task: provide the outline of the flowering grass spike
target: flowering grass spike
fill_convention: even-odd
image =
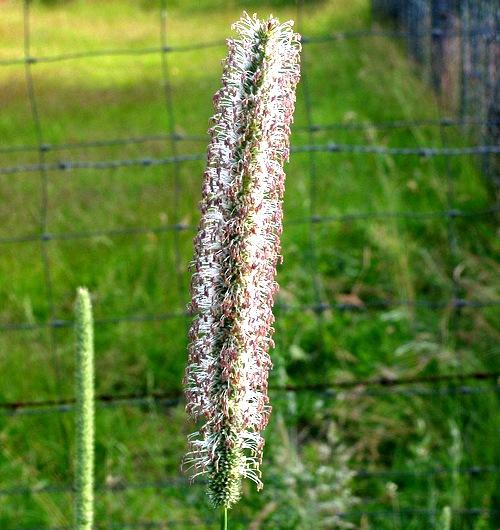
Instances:
[[[76,365],[76,450],[75,503],[75,530],[92,530],[94,515],[94,433],[95,429],[94,422],[95,411],[94,396],[94,348],[92,308],[89,292],[84,288],[78,288],[75,309]]]
[[[289,156],[289,136],[295,101],[295,90],[299,77],[300,36],[292,31],[293,21],[282,23],[272,17],[262,21],[245,13],[234,26],[239,38],[228,40],[228,56],[224,63],[221,88],[214,97],[215,114],[209,131],[211,138],[200,206],[202,215],[195,243],[195,256],[193,266],[191,311],[195,316],[190,332],[189,360],[185,376],[187,411],[194,419],[204,422],[199,430],[190,436],[190,451],[184,460],[195,476],[206,473],[208,480],[208,494],[214,506],[229,508],[239,499],[242,478],[249,478],[262,488],[260,467],[264,442],[261,432],[267,424],[270,412],[267,393],[267,380],[271,362],[268,351],[272,344],[273,300],[277,285],[274,279],[280,251],[280,236],[282,228],[282,204],[285,175],[282,166]]]

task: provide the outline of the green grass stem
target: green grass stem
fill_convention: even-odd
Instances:
[[[227,530],[228,528],[228,511],[227,507],[222,507],[221,512],[221,527],[220,525],[221,530]]]

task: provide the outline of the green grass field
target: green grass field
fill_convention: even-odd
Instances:
[[[494,216],[383,217],[384,212],[486,211],[492,206],[493,196],[473,156],[432,157],[316,152],[299,152],[288,163],[283,248],[271,386],[301,385],[375,378],[407,378],[499,370],[498,307],[429,308],[418,301],[440,302],[456,296],[479,303],[498,300],[498,243]],[[349,520],[358,529],[404,530],[441,529],[441,509],[452,507],[452,529],[498,529],[499,476],[494,470],[471,473],[466,470],[498,465],[499,395],[489,382],[464,381],[471,393],[453,392],[448,385],[412,385],[402,392],[359,386],[335,395],[320,392],[272,393],[273,415],[268,429],[263,474],[265,488],[259,495],[247,484],[244,498],[231,515],[231,529],[286,529],[339,528]],[[43,323],[48,319],[71,320],[76,287],[86,285],[92,292],[96,319],[104,321],[96,327],[96,394],[137,394],[180,390],[186,357],[187,318],[149,319],[150,315],[182,314],[189,298],[187,268],[192,252],[192,229],[168,231],[169,224],[197,225],[203,161],[189,161],[178,164],[48,172],[46,231],[54,236],[46,244],[53,300],[51,308],[40,240],[0,245],[0,323]],[[72,143],[175,132],[195,138],[175,142],[161,141],[47,151],[45,161],[155,158],[204,153],[213,94],[218,88],[225,45],[166,54],[174,120],[167,110],[159,53],[97,57],[35,63],[31,67],[44,144]],[[474,141],[456,128],[418,127],[380,129],[369,125],[388,120],[437,119],[452,109],[439,109],[435,97],[406,56],[403,43],[373,36],[307,44],[302,55],[304,78],[299,87],[292,145],[337,143],[401,147],[473,145]],[[207,506],[202,485],[188,485],[179,469],[187,434],[195,428],[187,421],[182,404],[170,407],[149,403],[99,407],[97,415],[97,528],[216,528],[217,515]],[[73,413],[11,414],[0,411],[0,529],[68,527],[72,524]],[[96,50],[157,48],[160,44],[158,3],[144,0],[78,1],[31,5],[31,56],[46,56]],[[74,361],[72,328],[38,328],[0,332],[0,402],[72,398]],[[172,47],[225,39],[243,10],[297,19],[295,2],[177,0],[168,3],[167,40]],[[39,172],[0,175],[0,239],[40,234],[43,188]],[[37,144],[27,93],[24,64],[0,66],[0,147]],[[310,37],[370,26],[368,0],[306,1],[298,30]],[[8,0],[0,5],[0,60],[23,56],[22,2]],[[39,163],[37,150],[0,154],[0,166]],[[364,123],[365,129],[306,131],[309,120],[316,125]],[[355,305],[357,311],[326,310],[319,315],[311,308],[319,303]],[[362,212],[382,215],[341,221],[334,217]],[[65,238],[60,234],[95,231],[93,237]],[[122,228],[145,228],[133,234],[101,233]],[[113,318],[133,315],[132,321],[113,322]],[[380,472],[367,476],[355,476],[357,470]],[[331,218],[310,224],[311,215]],[[378,307],[380,300],[395,301],[388,307]],[[338,512],[359,512],[337,519]],[[457,249],[450,252],[450,232]]]

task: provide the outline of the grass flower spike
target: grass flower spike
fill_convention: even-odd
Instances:
[[[94,480],[94,375],[94,355],[92,310],[89,292],[83,288],[78,288],[75,309],[76,359],[76,459],[75,502],[75,530],[91,530],[93,526]]]
[[[203,423],[199,431],[190,436],[190,450],[184,463],[193,469],[193,475],[207,474],[208,494],[214,506],[229,508],[239,499],[242,478],[249,478],[262,488],[260,468],[264,441],[260,433],[266,426],[270,412],[267,393],[267,381],[271,363],[268,351],[272,343],[273,322],[272,307],[277,285],[274,279],[280,251],[280,236],[282,228],[282,203],[285,175],[282,167],[289,155],[289,136],[295,100],[295,88],[299,78],[300,36],[293,32],[291,21],[281,24],[273,17],[263,21],[245,14],[233,27],[239,38],[228,40],[228,56],[224,63],[221,88],[214,97],[215,114],[209,131],[211,135],[201,203],[201,219],[195,242],[195,256],[193,266],[191,310],[195,316],[190,332],[189,361],[185,376],[187,411],[194,419]]]

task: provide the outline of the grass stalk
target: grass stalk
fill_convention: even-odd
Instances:
[[[228,511],[227,507],[223,506],[221,510],[221,530],[227,530],[228,528]]]

